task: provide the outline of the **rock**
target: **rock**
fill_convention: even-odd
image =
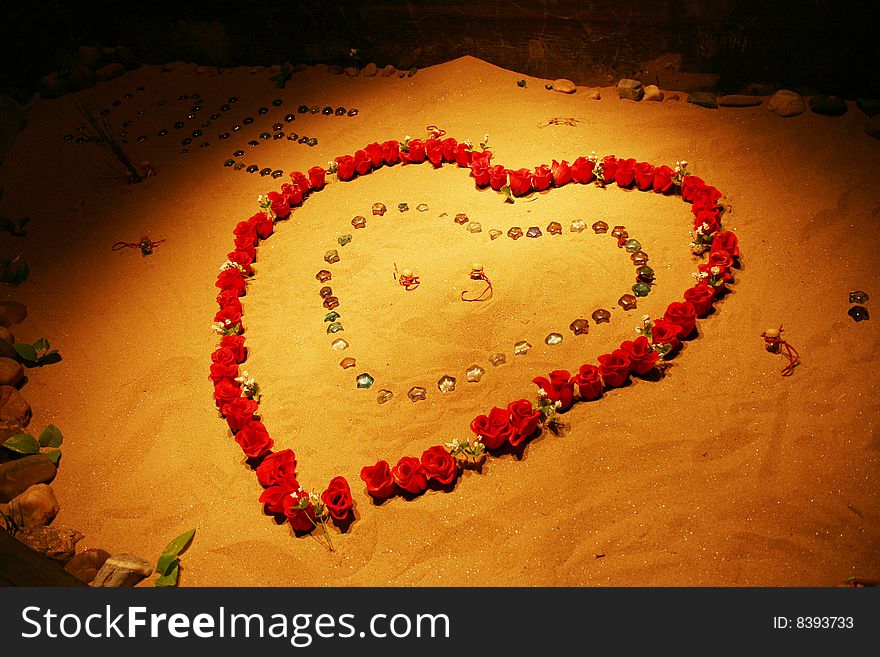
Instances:
[[[880,116],[873,116],[867,121],[864,129],[866,133],[875,138],[880,139]]]
[[[664,93],[655,85],[648,85],[644,87],[644,95],[643,100],[648,101],[662,101],[664,98]]]
[[[553,80],[552,85],[553,90],[562,93],[571,94],[576,92],[577,88],[575,84],[570,80],[563,78]]]
[[[10,358],[0,357],[0,386],[17,386],[24,380],[24,370],[22,364]]]
[[[13,301],[0,301],[0,326],[11,327],[21,323],[27,316],[27,307],[23,304]]]
[[[26,427],[30,422],[32,415],[32,410],[29,404],[15,387],[9,386],[0,386],[0,422],[14,423],[19,426]]]
[[[587,92],[587,97],[594,100],[600,100],[601,96],[600,92],[596,89],[591,90]]]
[[[746,90],[749,95],[770,96],[778,90],[778,85],[775,83],[752,83],[748,85]]]
[[[717,100],[718,106],[731,107],[748,107],[761,105],[763,101],[761,96],[732,94],[719,97]]]
[[[687,102],[693,104],[703,107],[712,109],[716,109],[718,105],[715,94],[711,92],[693,92],[688,95]]]
[[[378,68],[376,64],[371,62],[366,65],[361,71],[360,75],[363,77],[375,77],[378,72]]]
[[[89,548],[75,555],[65,566],[65,570],[84,583],[89,584],[94,580],[98,572],[109,558],[110,554],[104,550],[93,548]]]
[[[39,82],[38,87],[38,91],[42,98],[47,99],[56,98],[66,94],[69,90],[69,82],[67,78],[61,76],[58,72],[53,72],[43,77]]]
[[[621,79],[617,86],[619,98],[637,101],[640,101],[644,95],[644,90],[640,81],[632,79]]]
[[[798,115],[804,112],[806,107],[804,100],[798,93],[790,90],[781,90],[772,95],[767,105],[767,109],[774,112],[783,117],[790,117]]]
[[[132,587],[153,573],[152,569],[149,563],[141,557],[127,554],[116,554],[107,559],[91,583],[92,587]]]
[[[38,526],[24,529],[15,534],[15,538],[32,549],[63,565],[69,562],[76,552],[76,544],[85,536],[80,532],[67,528],[59,529],[43,526]]]
[[[360,70],[356,67],[351,66],[353,67],[348,67],[344,69],[345,74],[352,77],[360,75],[359,74]]]
[[[396,72],[396,68],[389,64],[384,67],[381,72],[383,77],[388,77],[393,76]]]
[[[119,77],[125,73],[126,69],[123,65],[117,62],[113,62],[98,69],[95,72],[97,79],[103,81],[108,81]]]
[[[859,109],[863,111],[867,115],[872,117],[880,114],[880,99],[875,99],[857,98],[856,103]]]
[[[77,53],[77,59],[79,63],[94,70],[106,64],[110,60],[102,48],[87,46],[80,46]]]
[[[810,109],[815,113],[830,116],[841,116],[847,112],[847,106],[844,100],[836,96],[817,95],[812,97],[809,102]]]
[[[679,101],[680,97],[678,93],[673,93],[666,96],[666,100],[669,101]]]
[[[19,527],[33,527],[50,525],[60,510],[58,502],[51,487],[43,483],[33,485],[14,498],[8,505],[8,513]]]
[[[328,73],[335,75],[340,75],[344,73],[343,67],[336,65],[328,65]]]
[[[0,326],[0,340],[8,343],[9,344],[14,344],[15,342],[14,334],[5,326]]]
[[[33,454],[0,464],[0,502],[8,502],[33,485],[52,481],[57,471],[56,467],[45,454]]]

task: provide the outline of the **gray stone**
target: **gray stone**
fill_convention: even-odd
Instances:
[[[45,99],[57,98],[65,94],[69,91],[69,82],[67,78],[62,76],[57,72],[53,72],[43,77],[39,82],[38,87],[38,91],[41,97]]]
[[[640,81],[632,79],[621,79],[617,86],[619,98],[636,101],[640,101],[644,95],[644,90]]]
[[[553,90],[562,93],[571,94],[577,92],[577,86],[570,80],[562,78],[553,81],[552,84]]]
[[[859,109],[869,116],[874,116],[880,114],[880,99],[857,98],[856,103]]]
[[[847,106],[844,100],[836,96],[817,95],[812,97],[809,102],[810,109],[815,113],[830,116],[841,116],[847,112]]]
[[[336,65],[328,65],[328,73],[335,75],[340,75],[344,73],[343,67]]]
[[[25,427],[29,424],[32,416],[32,410],[29,404],[15,387],[9,386],[0,386],[0,422],[4,421]]]
[[[388,77],[393,76],[396,72],[396,68],[392,65],[388,64],[381,70],[382,77]]]
[[[82,582],[88,584],[94,580],[98,572],[110,556],[105,550],[93,548],[89,548],[75,555],[65,566],[65,570]]]
[[[791,117],[799,115],[805,111],[806,105],[803,98],[796,92],[789,90],[781,90],[772,95],[767,106],[767,110],[772,111],[782,117]]]
[[[363,77],[375,77],[378,72],[378,68],[376,64],[371,62],[366,65],[361,71],[360,75]]]
[[[10,358],[0,357],[0,386],[18,386],[24,379],[24,370],[22,364]]]
[[[880,115],[874,116],[868,119],[864,129],[866,133],[875,138],[880,139]]]
[[[102,67],[96,70],[95,74],[98,80],[105,81],[112,80],[121,76],[126,72],[125,66],[117,62],[113,62]]]
[[[761,105],[763,100],[760,96],[733,94],[719,97],[717,100],[719,106],[730,107],[748,107]]]
[[[152,566],[143,558],[127,554],[116,554],[107,559],[91,583],[92,587],[133,587],[141,581],[152,574]]]
[[[34,484],[51,482],[58,470],[45,453],[25,456],[5,463],[0,464],[0,502],[8,502]]]
[[[718,105],[715,94],[711,92],[693,92],[688,95],[687,102],[693,104],[706,108],[712,109],[716,109]]]
[[[61,510],[51,487],[46,484],[34,484],[17,496],[9,503],[7,512],[13,519],[18,527],[33,527],[49,525]]]
[[[25,305],[21,303],[13,301],[0,301],[0,326],[11,327],[21,323],[27,316],[27,309]]]
[[[76,552],[76,544],[85,537],[81,532],[71,529],[64,528],[60,529],[44,526],[37,526],[23,529],[15,534],[15,538],[37,552],[63,565],[69,562]]]
[[[659,89],[656,85],[646,85],[644,88],[644,94],[643,101],[661,101],[664,99],[664,95],[663,91]]]

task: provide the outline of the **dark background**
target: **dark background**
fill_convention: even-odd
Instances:
[[[5,3],[0,28],[3,65],[0,90],[22,99],[35,90],[40,76],[69,66],[79,45],[126,46],[138,61],[153,63],[183,61],[212,66],[265,65],[284,62],[352,64],[349,48],[359,48],[360,63],[392,64],[398,68],[423,67],[468,54],[522,73],[546,78],[567,77],[579,84],[608,84],[623,76],[639,76],[648,61],[665,53],[681,53],[683,71],[718,73],[720,91],[737,91],[754,82],[775,82],[781,86],[849,97],[879,95],[875,37],[880,11],[876,2],[801,0],[628,0],[519,0],[380,0],[344,1],[310,0],[214,1],[158,0],[129,3],[55,2]],[[645,83],[658,81],[643,73]]]

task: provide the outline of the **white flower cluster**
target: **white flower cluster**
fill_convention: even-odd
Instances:
[[[220,272],[232,269],[238,269],[243,275],[245,272],[244,267],[240,264],[227,259],[220,267]]]
[[[217,333],[221,335],[226,335],[228,330],[232,327],[232,322],[230,319],[226,319],[220,322],[216,322],[212,323],[212,330]]]

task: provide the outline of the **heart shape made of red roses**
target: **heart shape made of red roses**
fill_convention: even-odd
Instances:
[[[474,151],[468,142],[433,137],[425,140],[392,141],[370,144],[353,155],[337,157],[333,164],[338,182],[348,182],[382,167],[428,163],[436,168],[447,165],[468,169],[477,187],[508,191],[516,197],[573,184],[609,184],[672,196],[680,195],[694,214],[694,253],[708,253],[708,261],[698,266],[697,284],[684,292],[684,300],[670,303],[663,317],[653,320],[643,336],[622,342],[620,348],[598,358],[598,365],[583,364],[575,375],[563,369],[533,379],[540,388],[539,408],[524,398],[474,418],[470,428],[489,455],[521,444],[538,434],[556,411],[566,411],[579,400],[595,400],[607,389],[623,385],[630,376],[644,376],[656,368],[660,358],[674,357],[682,339],[694,333],[697,318],[707,316],[732,279],[731,269],[738,265],[739,250],[736,235],[721,228],[721,192],[680,168],[657,166],[631,159],[580,157],[570,164],[564,161],[528,169],[511,170],[491,163],[491,151]],[[310,195],[325,189],[327,170],[316,166],[305,174],[294,171],[279,192],[268,193],[263,210],[234,228],[234,247],[217,278],[219,312],[215,316],[215,329],[223,336],[212,356],[210,378],[213,382],[215,402],[264,489],[260,499],[268,513],[285,516],[296,533],[311,532],[326,515],[345,530],[354,519],[351,489],[344,477],[335,477],[320,495],[304,491],[296,477],[296,458],[291,448],[273,452],[274,442],[257,414],[260,405],[238,367],[247,359],[240,297],[244,296],[260,242],[272,236],[275,222],[286,220]],[[364,467],[360,473],[370,496],[376,501],[398,494],[411,499],[431,487],[453,487],[462,469],[455,447],[435,445],[425,450],[421,456],[402,456],[393,467],[385,459]]]

